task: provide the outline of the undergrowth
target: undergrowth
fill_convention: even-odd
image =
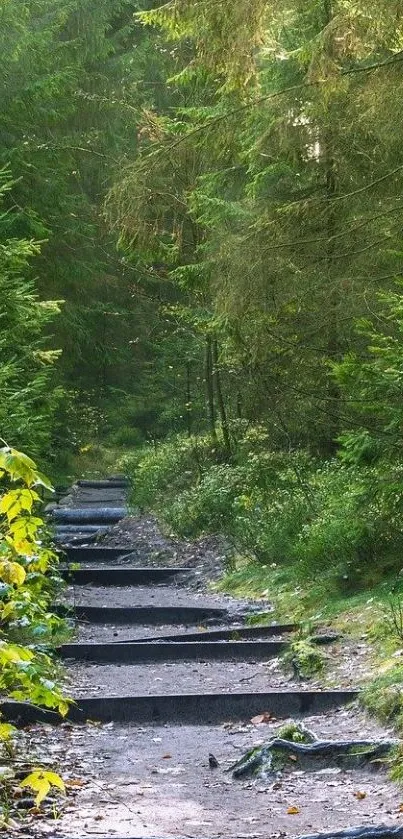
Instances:
[[[323,462],[305,451],[274,451],[270,449],[268,434],[262,426],[245,428],[238,424],[233,433],[233,453],[227,458],[220,440],[213,445],[210,438],[188,438],[180,436],[166,442],[137,450],[124,458],[121,467],[132,479],[132,503],[155,511],[169,531],[186,538],[195,538],[206,534],[222,533],[233,547],[227,572],[216,588],[240,597],[251,597],[262,600],[262,613],[257,617],[262,623],[268,600],[274,605],[274,612],[267,612],[267,622],[322,621],[374,644],[374,663],[379,664],[377,679],[364,691],[363,700],[366,707],[385,721],[394,720],[403,732],[403,668],[394,657],[403,640],[403,608],[400,604],[403,531],[401,508],[403,497],[403,471],[399,463],[373,459],[369,462],[353,462],[349,454]],[[307,649],[303,638],[291,654],[290,664],[311,676],[321,671],[322,663],[317,649]]]
[[[332,594],[349,595],[372,588],[390,575],[400,571],[403,540],[400,507],[402,493],[388,491],[386,477],[392,479],[390,466],[382,463],[363,465],[347,463],[338,457],[323,463],[305,451],[274,451],[269,448],[268,433],[260,426],[243,430],[238,426],[234,435],[234,449],[230,459],[226,458],[221,441],[213,445],[209,437],[195,438],[177,437],[167,442],[139,449],[123,459],[123,469],[134,478],[132,500],[135,505],[157,511],[171,530],[183,537],[192,538],[211,533],[222,533],[233,543],[235,553],[247,558],[246,563],[265,590],[271,583],[271,569],[276,569],[276,588],[283,577],[301,586],[320,583],[322,590]],[[400,486],[400,467],[395,466],[393,478],[396,486]]]
[[[0,452],[0,696],[56,710],[63,716],[67,714],[69,703],[61,688],[60,668],[51,656],[52,649],[67,630],[64,621],[52,612],[52,603],[63,585],[58,566],[58,557],[51,549],[43,520],[40,516],[41,492],[52,489],[47,479],[38,469],[34,461],[24,454],[5,445]],[[30,772],[24,771],[17,784],[17,771],[14,765],[16,729],[0,717],[0,755],[7,771],[0,778],[0,830],[8,826],[11,802],[15,791],[18,797],[19,790],[29,788],[35,795],[35,803],[38,808],[51,789],[55,788],[64,791],[64,781],[54,772],[34,766]]]

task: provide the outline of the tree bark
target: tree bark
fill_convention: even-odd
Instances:
[[[217,400],[218,408],[220,416],[224,445],[226,451],[229,456],[231,453],[231,441],[227,416],[221,382],[219,363],[218,342],[216,338],[212,341],[213,367],[213,371]]]
[[[186,400],[185,411],[187,430],[187,432],[189,439],[192,435],[192,413],[191,390],[191,366],[189,360],[186,363]]]
[[[327,237],[326,252],[327,280],[327,290],[329,305],[329,314],[327,336],[327,356],[332,361],[337,361],[340,352],[339,333],[339,309],[340,297],[334,274],[334,265],[336,222],[336,212],[334,200],[337,192],[337,171],[334,153],[335,145],[331,108],[329,106],[329,122],[323,133],[323,152],[325,172],[326,218],[325,224]],[[335,380],[330,376],[327,391],[329,406],[328,434],[325,448],[327,454],[333,455],[337,446],[336,440],[340,430],[339,410],[340,390]],[[323,14],[325,27],[330,24],[333,16],[333,0],[323,0]]]
[[[209,426],[211,436],[214,442],[217,442],[216,423],[216,416],[214,398],[213,371],[212,340],[210,335],[206,336],[205,353],[205,374],[206,396],[206,401],[207,415]]]

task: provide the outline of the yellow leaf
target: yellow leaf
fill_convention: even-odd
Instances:
[[[45,779],[37,776],[37,773],[31,773],[28,777],[21,782],[20,787],[29,787],[36,794],[35,799],[35,803],[38,807],[47,795],[50,790],[51,786],[49,782]]]
[[[12,480],[22,480],[28,486],[34,484],[37,473],[36,470],[36,464],[26,455],[14,449],[5,447],[0,450],[0,468],[10,475]]]
[[[16,728],[12,725],[8,723],[0,723],[0,740],[4,742],[8,741],[16,731]]]
[[[361,791],[358,791],[353,793],[353,795],[358,799],[356,800],[361,800],[365,799],[367,795],[366,793]]]
[[[5,560],[0,563],[0,578],[5,582],[9,584],[13,584],[19,586],[23,585],[26,578],[26,573],[23,567],[18,563]]]
[[[51,785],[56,787],[65,792],[65,786],[64,782],[60,776],[56,773],[52,771],[46,771],[42,774],[44,774]]]
[[[49,792],[52,786],[55,786],[65,793],[65,785],[61,777],[52,771],[38,769],[34,769],[20,784],[21,787],[28,787],[36,794],[35,801],[36,806],[39,806]]]
[[[292,806],[287,809],[287,814],[291,815],[295,815],[300,813],[300,811],[298,807],[296,806]]]
[[[69,702],[65,700],[61,700],[58,705],[58,710],[61,716],[65,717],[67,714],[69,710]]]
[[[5,665],[11,663],[18,664],[25,661],[30,661],[34,656],[33,652],[25,647],[20,646],[13,644],[8,644],[2,641],[0,644],[0,663]]]
[[[7,515],[9,523],[19,516],[22,511],[31,512],[34,501],[39,501],[40,499],[38,495],[34,490],[28,489],[18,489],[7,492],[0,500],[0,513]]]

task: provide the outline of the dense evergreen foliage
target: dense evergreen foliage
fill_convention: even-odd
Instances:
[[[0,272],[0,331],[1,433],[11,445],[18,444],[67,469],[70,454],[102,442],[115,450],[153,441],[140,466],[138,453],[129,457],[139,470],[138,493],[146,504],[163,503],[170,522],[186,533],[225,528],[240,545],[263,560],[299,562],[313,570],[325,551],[342,577],[360,578],[363,557],[372,556],[372,568],[398,567],[401,541],[401,226],[403,162],[400,134],[403,73],[403,6],[400,0],[230,0],[170,0],[166,4],[144,0],[27,0],[2,2],[0,154],[2,193]],[[180,498],[170,507],[171,476],[185,468]]]

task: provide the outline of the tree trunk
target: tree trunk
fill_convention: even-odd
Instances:
[[[326,217],[325,223],[327,239],[326,250],[327,282],[327,289],[329,309],[329,315],[327,335],[327,354],[330,361],[338,360],[340,350],[339,333],[339,310],[340,298],[339,291],[334,273],[334,265],[336,222],[336,210],[334,201],[337,191],[337,172],[334,154],[335,144],[331,112],[329,106],[329,123],[326,127],[323,134],[323,152],[325,171]],[[335,380],[330,376],[327,389],[328,401],[328,435],[325,447],[327,454],[333,455],[337,446],[336,439],[340,430],[339,408],[340,390]],[[324,0],[323,9],[325,26],[330,25],[333,15],[332,0]]]
[[[212,339],[210,335],[206,336],[205,355],[205,373],[206,395],[206,400],[207,416],[211,435],[214,442],[217,442],[216,425],[216,418],[214,398],[213,373]]]
[[[218,406],[221,422],[223,436],[224,446],[227,453],[229,456],[231,453],[231,442],[227,416],[221,384],[221,378],[219,366],[219,361],[218,344],[217,339],[214,339],[212,344],[213,362],[214,367],[213,372]]]
[[[187,430],[187,432],[189,439],[192,435],[192,412],[191,389],[191,366],[189,360],[186,363],[186,400],[185,411]]]

